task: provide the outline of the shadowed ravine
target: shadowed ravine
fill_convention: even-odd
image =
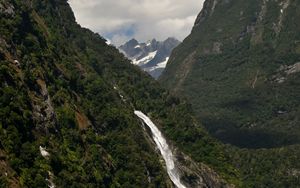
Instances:
[[[173,183],[179,188],[186,188],[186,186],[185,186],[181,183],[179,174],[177,169],[174,163],[174,159],[173,154],[166,141],[162,134],[152,121],[143,113],[139,111],[134,111],[135,115],[136,115],[141,119],[142,119],[145,124],[150,128],[153,136],[153,138],[156,144],[159,149],[162,156],[163,157],[166,164],[168,174]]]

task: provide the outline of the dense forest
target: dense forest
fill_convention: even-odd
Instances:
[[[233,0],[226,1],[214,0],[207,0],[204,4],[204,8],[198,16],[191,34],[173,51],[166,69],[160,79],[161,84],[178,94],[186,97],[191,104],[197,118],[214,137],[228,145],[230,157],[237,168],[241,170],[244,181],[252,187],[298,187],[300,183],[299,145],[300,141],[300,110],[300,84],[300,45],[299,41],[300,37],[300,5],[298,0],[255,0],[251,1]]]
[[[1,81],[0,94],[0,187],[42,187],[54,185],[58,187],[172,187],[159,155],[148,136],[142,129],[141,121],[133,114],[135,108],[149,114],[161,128],[171,142],[189,155],[191,150],[186,147],[192,142],[197,144],[198,149],[197,153],[193,153],[197,162],[205,164],[218,172],[220,176],[232,183],[239,182],[238,174],[223,153],[220,144],[208,136],[201,125],[193,120],[190,107],[185,101],[174,96],[164,89],[148,75],[130,63],[115,47],[107,45],[105,40],[99,35],[79,26],[76,22],[70,7],[66,0],[12,0],[8,1],[0,1],[0,62],[0,73]],[[194,134],[193,139],[188,134]],[[123,100],[120,95],[124,96]]]
[[[225,122],[222,118],[213,119],[212,115],[221,111],[206,103],[208,116],[202,116],[190,97],[179,92],[168,91],[150,76],[131,64],[115,47],[107,45],[102,37],[77,24],[67,0],[0,0],[0,183],[1,187],[66,187],[173,187],[160,155],[143,124],[134,114],[134,110],[141,110],[151,118],[163,133],[177,156],[178,161],[185,165],[179,168],[185,169],[192,164],[196,166],[195,171],[182,175],[186,183],[192,182],[196,175],[200,175],[205,183],[214,187],[297,187],[299,183],[299,145],[292,145],[279,148],[273,147],[266,149],[240,148],[222,143],[210,136],[208,123],[219,125],[212,121]],[[235,55],[237,51],[232,51],[230,55],[196,56],[202,59],[226,59]],[[290,95],[294,102],[287,100],[288,104],[294,104],[295,109],[299,101],[295,90],[281,94]],[[286,141],[279,140],[277,145],[297,142],[298,137],[291,137]],[[185,44],[191,49],[195,44],[185,42],[173,53],[176,54]],[[287,81],[287,87],[296,85],[297,79]],[[243,111],[237,108],[234,100],[232,104],[241,114],[240,119],[244,121]],[[199,42],[195,35],[185,40]],[[232,110],[222,110],[223,114],[232,113],[236,117]],[[291,56],[289,62],[293,62],[297,56]],[[249,97],[261,91],[254,90]],[[275,119],[281,121],[292,116]],[[196,26],[192,33],[198,33]],[[190,52],[185,51],[182,58]],[[253,8],[253,4],[249,9],[249,14]],[[293,124],[291,124],[291,130],[295,130]],[[216,98],[216,102],[224,100]],[[256,87],[260,85],[259,78]],[[296,109],[293,113],[298,114]],[[208,0],[206,6],[210,5]],[[241,2],[236,0],[230,2]]]

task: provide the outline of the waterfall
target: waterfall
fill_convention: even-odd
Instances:
[[[159,149],[162,156],[166,164],[168,174],[172,182],[179,188],[186,188],[186,186],[185,186],[181,183],[179,174],[177,169],[174,163],[174,159],[173,154],[166,141],[162,134],[152,121],[151,122],[150,118],[140,111],[134,111],[135,115],[142,119],[145,124],[149,127],[152,133],[153,138],[156,144]]]

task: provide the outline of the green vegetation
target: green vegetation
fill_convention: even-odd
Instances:
[[[300,5],[298,1],[247,1],[235,0],[218,2],[212,11],[213,0],[207,0],[203,10],[196,22],[191,35],[175,50],[165,71],[160,79],[161,83],[178,94],[186,97],[191,104],[197,117],[211,134],[222,141],[240,147],[236,149],[229,145],[227,154],[236,168],[240,170],[244,182],[250,187],[299,187],[299,161],[294,159],[299,158],[300,131],[299,126],[300,100],[299,96],[300,90],[299,84],[300,78],[299,72],[287,73],[300,61],[299,46],[299,13]],[[295,172],[292,176],[290,172],[292,168]]]
[[[106,45],[104,40],[100,36],[80,27],[76,23],[72,12],[66,1],[21,1],[0,2],[4,7],[14,6],[12,15],[1,12],[1,46],[0,50],[1,58],[0,76],[1,80],[0,94],[0,152],[4,157],[0,159],[1,168],[7,167],[6,171],[1,171],[0,187],[12,186],[21,187],[45,187],[49,182],[45,179],[51,179],[50,171],[54,176],[53,182],[60,187],[169,187],[170,183],[164,170],[159,162],[159,157],[148,143],[138,120],[133,113],[133,109],[130,105],[122,103],[117,93],[113,88],[113,78],[105,77],[104,73],[109,70],[111,65],[120,60],[117,64],[127,63],[117,50]],[[43,157],[38,149],[41,145],[50,153],[50,157]],[[127,66],[127,73],[134,67]]]
[[[210,166],[231,182],[239,184],[238,172],[228,162],[222,151],[222,146],[209,136],[197,122],[192,118],[190,107],[183,101],[171,95],[159,86],[157,82],[134,66],[129,63],[114,47],[106,45],[104,39],[88,30],[80,27],[75,21],[74,15],[66,1],[56,0],[12,0],[0,2],[1,8],[13,7],[11,12],[7,13],[1,9],[0,26],[0,55],[1,59],[0,74],[1,81],[0,90],[0,185],[15,187],[44,187],[52,182],[59,187],[170,187],[171,183],[162,165],[158,154],[141,127],[141,121],[133,114],[134,108],[139,109],[149,114],[160,126],[170,140],[183,151],[193,156],[198,162],[202,162]],[[195,153],[187,146],[194,142],[198,145],[194,147],[200,149]],[[43,157],[40,152],[40,145],[51,155]],[[119,92],[126,97],[126,103],[120,99]],[[194,135],[191,139],[190,133]]]
[[[288,50],[296,52],[286,56],[286,47],[283,42],[279,42],[274,56],[275,64],[269,57],[268,45],[275,45],[270,43],[251,48],[248,52],[251,37],[246,35],[236,44],[237,48],[231,46],[230,32],[239,33],[243,23],[253,19],[251,15],[259,4],[249,3],[249,12],[243,11],[247,19],[242,22],[239,28],[234,27],[226,28],[231,31],[219,37],[227,39],[221,48],[224,53],[202,54],[214,37],[215,32],[209,32],[212,36],[207,38],[206,48],[196,50],[195,57],[203,63],[192,65],[193,69],[183,84],[186,88],[174,88],[180,91],[187,88],[189,101],[193,102],[189,96],[195,96],[196,103],[192,106],[171,94],[150,77],[131,64],[114,47],[106,45],[104,39],[75,23],[75,18],[66,0],[10,0],[0,2],[0,128],[0,187],[44,187],[52,182],[59,187],[171,187],[171,183],[152,144],[141,127],[141,123],[133,113],[134,109],[141,110],[149,115],[167,137],[170,143],[189,156],[198,164],[203,163],[209,166],[229,182],[239,187],[296,187],[299,183],[299,149],[298,145],[274,149],[261,149],[251,150],[234,148],[220,143],[211,137],[194,117],[192,108],[196,109],[198,116],[211,131],[223,126],[227,128],[222,122],[236,127],[238,131],[245,127],[243,123],[249,121],[248,113],[260,123],[267,122],[256,131],[271,129],[271,143],[261,142],[269,146],[298,143],[297,118],[299,101],[297,97],[298,75],[289,76],[284,85],[274,85],[262,82],[263,78],[270,78],[284,58],[286,66],[292,64],[297,60],[298,46]],[[201,43],[201,37],[192,35],[185,43],[186,47],[182,57],[187,57],[192,49]],[[293,122],[289,125],[295,136],[289,134],[274,144],[273,137],[291,132],[281,122]],[[259,78],[253,89],[240,84],[257,74]],[[274,107],[290,113],[274,118],[268,109]],[[234,21],[238,8],[225,3],[224,5]],[[279,98],[285,98],[274,102],[269,94],[275,92]],[[40,145],[48,152],[49,156],[41,156]],[[239,86],[235,91],[226,90],[232,84]],[[195,79],[200,71],[204,82]],[[291,6],[294,10],[289,14],[297,14],[297,6]],[[231,78],[233,72],[243,77]],[[211,66],[210,61],[217,62],[219,66]],[[180,56],[174,66],[184,60]],[[254,106],[246,109],[242,108],[245,104]],[[232,0],[240,6],[246,3]],[[265,108],[257,115],[256,110]],[[125,101],[120,98],[119,94],[124,95]],[[273,38],[272,33],[264,36]],[[198,34],[197,27],[192,33]],[[289,29],[298,26],[291,24]],[[218,5],[214,11],[219,12]],[[257,95],[263,96],[256,100]],[[267,61],[273,65],[267,66]],[[195,94],[202,93],[204,97]],[[215,128],[210,125],[220,125]],[[205,89],[200,91],[196,88]]]

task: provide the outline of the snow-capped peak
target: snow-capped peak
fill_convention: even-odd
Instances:
[[[134,65],[142,66],[146,64],[150,61],[153,60],[154,56],[155,57],[157,53],[157,51],[153,51],[155,52],[151,52],[146,56],[141,59],[133,59],[132,62]]]
[[[160,42],[154,39],[150,40],[145,43],[139,43],[137,40],[133,39],[129,41],[123,45],[119,47],[119,50],[123,53],[131,60],[132,60],[132,64],[140,66],[143,70],[147,72],[155,78],[158,78],[166,66],[169,57],[172,51],[180,42],[174,38],[169,38],[164,41]]]

